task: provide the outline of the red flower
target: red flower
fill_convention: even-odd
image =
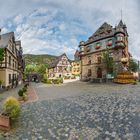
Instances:
[[[112,46],[112,43],[108,43],[107,46]]]
[[[102,46],[97,46],[94,48],[98,49]]]

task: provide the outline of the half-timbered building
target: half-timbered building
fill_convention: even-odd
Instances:
[[[5,34],[0,35],[0,49],[3,49],[4,51],[4,59],[1,64],[0,69],[0,81],[2,82],[2,86],[5,87],[13,87],[21,83],[23,78],[24,62],[22,54],[23,53],[21,45],[21,41],[15,41],[15,37],[14,32],[10,32]]]
[[[71,76],[71,63],[66,54],[65,53],[63,54],[54,60],[50,65],[48,69],[48,72],[49,78],[54,78],[63,77],[67,77]]]

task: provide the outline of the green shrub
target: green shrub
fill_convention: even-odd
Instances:
[[[19,97],[20,96],[23,96],[23,90],[21,88],[18,92]]]
[[[25,93],[27,92],[27,87],[23,87],[22,89],[24,94]]]
[[[52,79],[52,83],[55,84],[59,84],[59,79]]]
[[[2,80],[0,80],[0,85],[2,85]]]
[[[59,83],[63,83],[63,78],[59,78]]]
[[[29,99],[26,97],[28,97],[27,94],[23,93],[23,100],[26,101]]]
[[[59,78],[55,79],[43,79],[43,83],[50,84],[54,83],[52,84],[58,84],[63,83],[63,78]]]
[[[13,97],[9,97],[5,100],[4,105],[5,106],[3,106],[5,114],[7,114],[10,118],[14,120],[15,119],[20,115],[20,111],[21,111],[20,105],[17,99]]]
[[[131,83],[134,85],[137,85],[138,82],[135,80]]]
[[[71,77],[69,76],[65,76],[64,79],[71,79]]]
[[[48,79],[47,80],[47,84],[52,84],[52,80]]]
[[[41,82],[48,84],[52,84],[52,80],[50,79],[45,79],[47,78],[43,79],[43,81]]]
[[[23,86],[26,88],[30,85],[27,83]]]

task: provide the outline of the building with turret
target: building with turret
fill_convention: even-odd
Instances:
[[[118,25],[113,28],[112,26],[105,22],[102,26],[101,25],[93,35],[89,37],[87,41],[81,41],[79,45],[79,54],[81,62],[81,80],[90,80],[95,79],[97,78],[102,79],[107,77],[108,73],[105,67],[105,65],[102,58],[103,58],[103,52],[108,51],[109,53],[109,57],[112,58],[116,66],[115,71],[116,73],[122,69],[121,62],[121,58],[128,58],[130,57],[130,53],[128,51],[128,37],[127,28],[125,24],[121,20]],[[113,68],[111,74],[113,74]]]

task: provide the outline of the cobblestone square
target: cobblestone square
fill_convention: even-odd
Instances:
[[[140,138],[140,84],[136,85],[119,85],[111,83],[105,84],[92,84],[84,82],[74,82],[61,85],[48,85],[37,83],[39,84],[32,83],[32,87],[34,88],[34,92],[38,95],[38,100],[34,102],[28,103],[22,105],[22,112],[18,122],[16,122],[12,131],[5,133],[0,133],[0,140],[139,140]]]

